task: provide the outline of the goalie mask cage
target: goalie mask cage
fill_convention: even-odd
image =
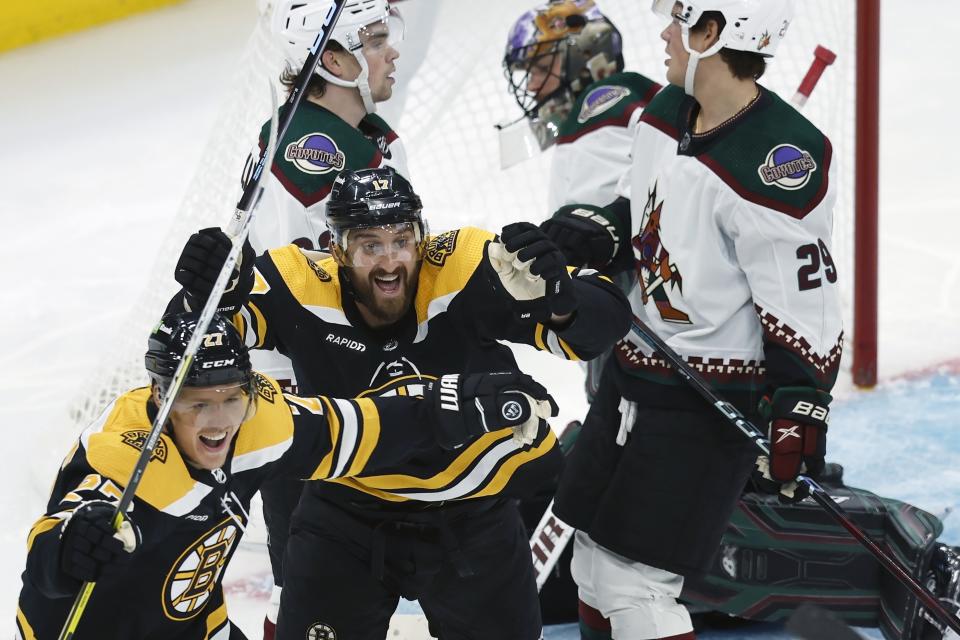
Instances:
[[[406,39],[401,43],[395,95],[377,111],[398,131],[406,147],[412,183],[424,202],[424,212],[434,232],[469,225],[496,231],[507,222],[519,220],[541,221],[551,213],[546,209],[550,151],[504,171],[500,169],[495,123],[518,118],[519,110],[508,92],[501,63],[509,27],[532,2],[486,0],[482,5],[456,0],[408,0],[396,3],[406,21]],[[876,381],[877,176],[879,41],[879,0],[808,0],[796,3],[797,15],[761,83],[789,100],[810,66],[818,44],[837,53],[836,63],[827,68],[804,108],[804,115],[829,136],[840,168],[839,198],[834,221],[833,252],[839,271],[844,303],[845,353],[842,364],[857,385],[870,386]],[[151,274],[112,347],[71,408],[72,417],[79,426],[91,421],[117,394],[147,382],[142,359],[146,337],[177,287],[171,274],[186,237],[202,227],[226,224],[240,195],[240,178],[245,159],[271,109],[266,79],[276,79],[283,64],[279,47],[269,38],[266,1],[260,0],[261,16],[250,35],[202,157],[214,159],[199,166],[155,259]],[[664,83],[665,44],[659,37],[665,25],[644,0],[597,0],[597,4],[623,34],[626,68]]]

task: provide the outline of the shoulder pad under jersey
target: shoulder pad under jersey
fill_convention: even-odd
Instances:
[[[828,190],[832,148],[829,139],[791,105],[785,102],[772,92],[762,89],[762,102],[727,136],[721,138],[700,157],[701,162],[705,163],[741,197],[758,205],[801,219],[820,204]]]
[[[295,115],[283,139],[278,141],[277,152],[270,172],[303,206],[310,206],[324,199],[331,191],[333,182],[340,171],[380,166],[383,156],[378,146],[360,131],[323,107],[304,101]],[[267,121],[261,130],[260,139],[261,149],[265,148],[271,124]]]
[[[285,287],[301,305],[313,307],[324,307],[338,310],[342,310],[338,269],[336,262],[329,254],[306,250],[292,244],[268,251],[265,257],[258,259],[252,295],[265,294],[275,285],[270,280],[272,271],[276,272]]]
[[[496,237],[491,233],[474,227],[465,227],[429,237],[425,250],[423,263],[420,271],[416,301],[418,322],[426,319],[429,306],[432,301],[449,295],[462,289],[481,263],[486,243]]]
[[[634,112],[645,107],[660,89],[660,85],[640,74],[632,72],[621,72],[589,85],[582,93],[569,114],[560,127],[558,135],[558,144],[568,143],[589,132],[605,126],[627,126]]]
[[[742,198],[759,205],[801,219],[822,201],[828,190],[832,147],[829,139],[795,109],[772,92],[761,87],[760,102],[737,122],[708,144],[696,157]],[[686,95],[680,87],[668,86],[654,98],[644,111],[641,121],[678,140],[683,126],[680,120],[686,116]]]
[[[150,434],[151,422],[146,410],[150,395],[150,388],[142,388],[127,393],[118,398],[102,424],[89,427],[81,437],[85,447],[87,461],[93,469],[123,488],[129,482],[136,464]],[[173,441],[167,434],[161,433],[137,488],[136,497],[160,511],[176,516],[183,515],[193,510],[210,490],[190,476],[185,463]]]

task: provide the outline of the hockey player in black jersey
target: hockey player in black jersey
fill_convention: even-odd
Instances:
[[[550,398],[539,384],[519,373],[456,375],[444,377],[438,387],[425,390],[426,399],[386,398],[347,400],[284,395],[275,381],[251,370],[247,349],[234,326],[221,316],[214,316],[184,386],[175,402],[126,518],[117,533],[112,526],[113,511],[149,434],[154,417],[196,324],[197,314],[167,315],[150,336],[145,361],[153,384],[122,394],[80,435],[60,469],[45,513],[30,530],[26,568],[16,616],[19,640],[51,640],[57,637],[83,580],[97,583],[76,630],[75,639],[237,640],[245,635],[229,622],[221,584],[222,576],[245,529],[250,501],[265,479],[281,472],[298,478],[332,480],[380,472],[440,444],[449,447],[468,446],[477,436],[512,434],[498,429],[512,425],[520,438],[550,413]]]
[[[277,348],[292,359],[302,391],[362,396],[417,395],[444,370],[485,371],[516,367],[511,350],[497,340],[525,343],[567,359],[593,358],[625,333],[630,318],[624,297],[610,281],[592,272],[569,270],[556,247],[532,224],[507,225],[499,236],[471,227],[428,236],[419,198],[405,179],[388,168],[345,172],[337,178],[327,211],[333,257],[310,253],[292,245],[270,251],[253,261],[247,254],[224,304],[237,311],[248,342],[256,348]],[[434,634],[440,637],[534,639],[540,636],[541,624],[528,544],[512,498],[525,496],[558,472],[561,457],[555,436],[546,425],[518,440],[492,434],[460,449],[433,448],[399,465],[390,474],[373,474],[308,486],[294,515],[286,553],[278,638],[298,638],[323,632],[357,640],[383,639],[400,596],[419,599]],[[184,289],[171,306],[202,304],[226,252],[227,238],[217,229],[196,233],[185,247],[176,275]]]

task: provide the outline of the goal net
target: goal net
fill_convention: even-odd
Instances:
[[[508,221],[527,220],[538,222],[547,217],[547,181],[551,156],[549,152],[506,170],[500,170],[498,144],[494,124],[521,115],[508,91],[501,64],[507,33],[513,21],[533,2],[490,0],[478,3],[449,0],[407,0],[398,4],[408,27],[398,63],[398,94],[379,111],[395,127],[406,145],[412,182],[420,195],[433,232],[470,224],[495,231]],[[270,39],[263,15],[251,33],[230,90],[226,92],[215,129],[210,132],[203,157],[217,160],[200,166],[170,228],[141,295],[131,309],[113,347],[73,405],[72,416],[77,424],[87,424],[116,394],[147,382],[142,361],[145,338],[176,288],[172,278],[174,264],[188,235],[204,226],[225,225],[240,194],[239,182],[244,160],[270,110],[268,79],[277,77],[281,64],[280,51]],[[851,335],[853,276],[853,168],[855,81],[855,2],[805,0],[761,83],[789,100],[812,62],[815,46],[822,45],[837,53],[837,60],[826,72],[804,108],[804,114],[830,137],[841,169],[833,248],[844,292],[847,335]],[[597,4],[623,34],[627,68],[664,83],[665,43],[658,37],[665,25],[643,0],[597,0]]]

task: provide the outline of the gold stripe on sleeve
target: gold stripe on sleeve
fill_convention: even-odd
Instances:
[[[341,431],[340,418],[329,399],[321,397],[322,402],[327,408],[325,412],[327,419],[330,432],[330,450],[323,458],[309,479],[315,480],[328,478],[332,472],[334,455],[338,448]]]
[[[56,527],[61,521],[59,518],[47,517],[42,517],[31,529],[28,537],[27,546],[27,550],[30,550],[36,537]]]
[[[263,346],[265,339],[267,325],[266,320],[263,314],[253,302],[248,302],[248,308],[256,319],[256,331],[257,339],[253,348],[258,348]]]
[[[206,623],[206,633],[204,637],[207,640],[211,637],[211,635],[220,630],[227,618],[227,610],[226,605],[224,602],[216,609],[208,614],[205,621]]]
[[[580,361],[579,357],[565,341],[557,336],[558,342],[565,354],[568,360],[576,361]]]
[[[557,441],[556,435],[551,431],[538,446],[527,451],[515,454],[505,461],[491,480],[485,484],[481,490],[469,496],[471,498],[499,494],[511,478],[518,467],[547,453],[556,445]]]
[[[549,348],[547,346],[544,341],[544,337],[545,329],[544,325],[538,323],[535,325],[534,332],[535,346],[540,350],[549,352]]]
[[[485,434],[476,440],[446,468],[429,478],[420,478],[408,475],[396,474],[368,477],[362,478],[362,483],[370,488],[388,490],[430,489],[435,490],[448,486],[454,482],[479,458],[495,446],[499,441],[512,437],[512,431],[505,429]]]
[[[24,635],[24,640],[37,640],[35,633],[19,606],[17,606],[16,618],[21,631]]]
[[[357,405],[361,419],[360,430],[360,441],[357,446],[355,455],[346,475],[355,476],[360,474],[368,462],[379,440],[381,428],[379,412],[373,400],[366,398],[356,399]]]

